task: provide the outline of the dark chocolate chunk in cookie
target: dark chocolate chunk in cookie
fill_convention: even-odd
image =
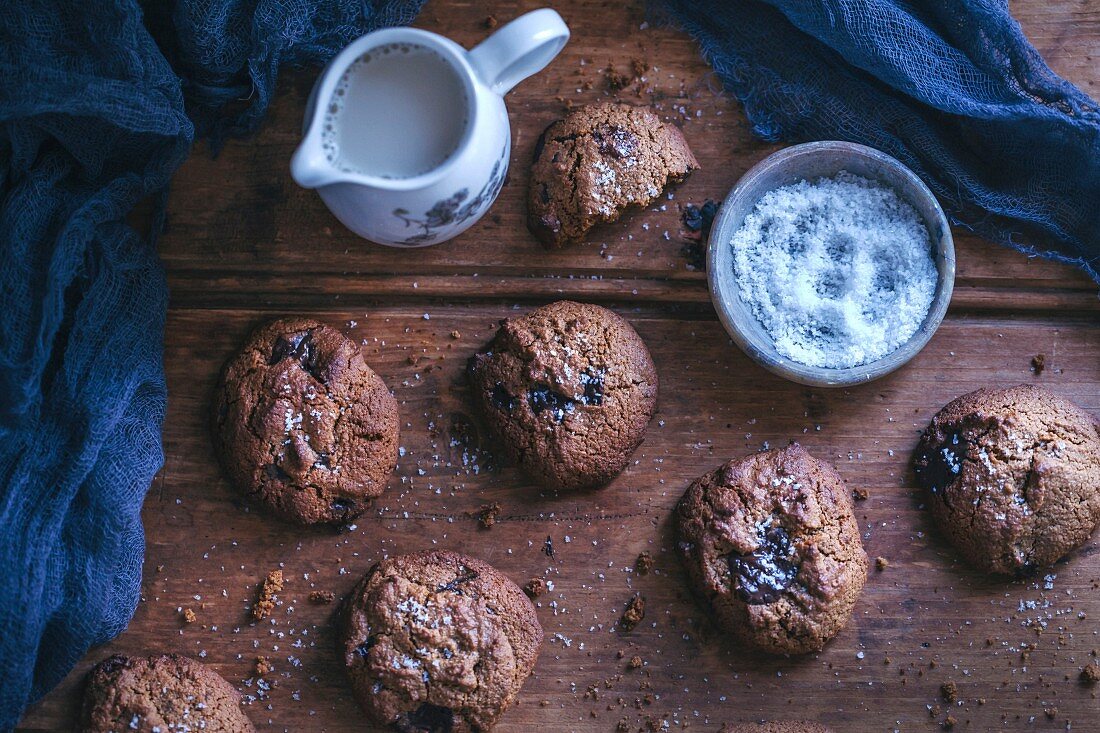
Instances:
[[[301,523],[345,523],[361,514],[383,490],[396,462],[399,427],[396,401],[382,380],[367,366],[357,345],[337,330],[315,321],[294,318],[276,321],[258,329],[241,352],[228,362],[216,396],[215,437],[226,471],[241,490],[283,517]]]
[[[401,733],[451,733],[454,729],[454,711],[450,708],[427,703],[423,703],[413,711],[402,713],[394,724],[395,729]]]
[[[623,104],[603,103],[580,108],[548,127],[539,140],[528,192],[528,227],[546,246],[557,246],[582,241],[589,230],[597,224],[615,221],[628,206],[643,207],[653,202],[669,183],[679,181],[698,166],[680,130],[672,125],[661,121],[650,109]]]
[[[693,586],[708,603],[719,625],[741,641],[769,653],[794,654],[819,650],[846,625],[866,580],[868,562],[853,513],[850,492],[832,466],[814,458],[794,442],[786,448],[769,450],[730,462],[693,482],[679,503],[676,516],[680,553]]]
[[[798,571],[796,553],[786,530],[779,526],[770,526],[770,522],[759,527],[757,548],[749,553],[731,552],[728,559],[735,592],[743,600],[752,606],[775,602],[792,582]]]
[[[657,376],[647,348],[632,327],[616,314],[598,306],[562,301],[539,308],[523,316],[506,321],[486,350],[472,358],[469,369],[476,401],[511,456],[534,478],[549,488],[583,488],[605,484],[625,469],[630,455],[643,438],[656,404]]]
[[[915,473],[919,484],[933,494],[937,494],[951,486],[960,475],[962,470],[962,464],[969,450],[969,442],[956,431],[944,436],[942,442],[936,443],[929,441],[922,445],[915,460]]]

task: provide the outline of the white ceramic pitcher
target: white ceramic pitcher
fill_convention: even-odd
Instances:
[[[425,246],[451,239],[474,224],[496,199],[507,173],[512,138],[503,95],[521,81],[544,68],[560,51],[570,37],[567,26],[555,10],[544,8],[526,14],[505,25],[469,52],[443,36],[413,28],[391,28],[370,33],[350,44],[329,63],[315,85],[306,109],[304,139],[292,157],[290,168],[293,179],[303,187],[316,189],[326,205],[347,228],[372,241],[391,246]],[[326,148],[323,127],[333,121],[326,115],[337,87],[349,66],[375,49],[387,49],[403,43],[435,51],[454,71],[454,80],[463,90],[442,90],[465,102],[465,109],[453,109],[454,118],[440,120],[440,125],[464,124],[457,146],[442,162],[426,172],[408,177],[388,177],[336,164]],[[347,109],[340,124],[353,124]]]

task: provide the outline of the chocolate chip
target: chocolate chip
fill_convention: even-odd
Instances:
[[[452,709],[428,703],[422,703],[416,710],[403,713],[393,725],[394,729],[402,733],[452,733],[454,725],[454,714]]]
[[[271,479],[286,482],[291,481],[291,476],[276,463],[266,464],[264,468],[264,472],[267,477]]]
[[[597,127],[592,134],[594,140],[600,153],[621,159],[631,157],[637,153],[639,140],[635,134],[619,126],[602,124]]]
[[[576,398],[567,396],[544,384],[537,384],[528,391],[528,402],[533,412],[537,415],[547,409],[551,410],[554,416],[559,422],[563,420],[566,414],[575,411],[577,404],[596,406],[602,405],[604,394],[604,383],[601,375],[587,373],[581,374],[581,380],[584,387],[582,395]]]
[[[528,403],[535,414],[540,414],[543,410],[550,409],[555,417],[559,422],[563,420],[566,413],[575,410],[575,404],[572,399],[554,390],[546,385],[539,384],[529,389],[527,395]]]
[[[479,574],[475,571],[466,570],[464,573],[456,577],[452,580],[445,584],[439,585],[436,592],[454,592],[461,595],[462,592],[459,586],[472,581],[478,578]]]
[[[299,334],[294,334],[289,337],[281,336],[277,339],[268,362],[272,366],[289,357],[296,358],[304,370],[320,382],[325,381],[319,371],[318,356],[313,339],[312,331],[306,331]]]
[[[353,500],[344,498],[335,498],[330,503],[330,508],[333,513],[339,515],[346,515],[355,510],[355,503]]]
[[[359,657],[366,658],[368,655],[370,650],[377,642],[377,635],[370,635],[365,641],[361,643],[355,648],[355,652]]]
[[[499,409],[511,413],[515,408],[515,398],[504,388],[502,384],[498,382],[494,387],[492,393],[491,398],[493,405]]]
[[[794,549],[787,532],[781,526],[771,526],[770,521],[760,527],[760,541],[756,550],[746,554],[732,552],[727,559],[733,581],[733,589],[742,600],[751,605],[761,605],[774,602],[789,586],[797,574],[799,567],[796,561]]]
[[[604,383],[601,375],[591,375],[586,373],[581,376],[582,383],[584,386],[584,392],[581,400],[584,404],[597,406],[602,405]]]
[[[702,232],[705,238],[709,233],[710,228],[718,209],[717,202],[707,199],[701,207],[691,204],[685,206],[681,215],[681,221],[685,229],[694,232]]]
[[[962,462],[971,446],[966,439],[958,433],[951,433],[944,443],[924,450],[915,458],[914,469],[919,486],[935,494],[940,493],[953,483],[961,472]]]

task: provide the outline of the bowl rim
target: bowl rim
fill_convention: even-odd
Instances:
[[[712,304],[724,328],[735,343],[755,362],[774,374],[804,385],[818,387],[845,387],[869,382],[896,370],[909,361],[926,346],[945,316],[952,296],[955,274],[955,249],[949,222],[934,194],[914,172],[895,158],[872,147],[844,141],[818,141],[789,146],[770,154],[751,167],[737,182],[726,196],[713,221],[708,242],[707,275]],[[878,177],[877,182],[887,185],[909,200],[920,199],[926,210],[932,214],[934,221],[930,222],[921,214],[932,238],[937,230],[941,233],[933,245],[937,279],[936,291],[924,320],[910,339],[893,351],[878,359],[858,366],[839,368],[815,367],[799,363],[778,353],[772,344],[762,347],[741,328],[728,307],[726,297],[733,297],[740,301],[740,295],[732,271],[726,275],[719,270],[720,248],[729,248],[733,233],[734,203],[740,203],[753,183],[776,166],[791,159],[837,152],[873,160],[896,172],[906,184],[903,189]]]

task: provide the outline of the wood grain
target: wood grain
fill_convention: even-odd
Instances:
[[[497,730],[613,731],[622,718],[627,726],[716,731],[722,722],[798,716],[824,720],[837,731],[936,730],[950,713],[962,731],[1100,729],[1097,692],[1076,679],[1100,646],[1100,536],[1051,572],[1051,580],[999,582],[966,571],[928,521],[907,464],[918,433],[941,404],[975,387],[1031,382],[1049,385],[1100,417],[1100,322],[1096,287],[1075,271],[959,235],[959,281],[950,315],[924,352],[902,370],[868,386],[835,392],[788,384],[756,367],[725,336],[710,307],[703,273],[688,269],[677,231],[678,203],[721,197],[743,171],[774,148],[752,139],[737,105],[720,96],[690,41],[672,30],[644,29],[640,4],[571,0],[560,7],[575,37],[552,69],[520,86],[509,100],[516,140],[511,179],[487,220],[456,241],[415,253],[370,246],[340,228],[313,193],[296,189],[285,172],[314,72],[287,73],[268,123],[255,139],[230,145],[216,161],[197,151],[177,177],[162,251],[173,293],[165,349],[170,398],[165,434],[166,462],[146,501],[147,552],[142,600],[128,632],[89,654],[61,686],[28,712],[20,731],[71,730],[83,673],[109,653],[181,652],[203,659],[251,696],[259,695],[252,669],[258,654],[272,661],[271,689],[246,709],[262,730],[361,730],[365,727],[338,667],[330,623],[335,608],[307,602],[314,588],[345,594],[372,562],[387,555],[430,547],[453,548],[486,558],[519,583],[543,575],[555,583],[538,610],[548,637],[535,673]],[[850,626],[821,653],[800,659],[765,659],[725,643],[688,592],[674,555],[669,513],[690,479],[731,457],[796,438],[871,496],[856,506],[868,553],[890,564],[872,575]],[[211,391],[221,365],[256,323],[283,313],[311,314],[347,331],[394,390],[402,410],[404,454],[387,494],[348,531],[301,530],[244,507],[216,467],[206,426]],[[650,346],[661,377],[660,407],[634,463],[611,487],[585,494],[546,496],[493,456],[493,443],[470,410],[463,370],[466,359],[490,337],[499,319],[560,296],[608,303],[632,322]],[[572,103],[605,97],[600,69],[635,57],[656,67],[639,98],[672,115],[678,105],[691,112],[684,129],[704,168],[676,191],[664,210],[646,211],[609,228],[588,245],[551,253],[542,251],[522,225],[525,169],[537,133]],[[1011,6],[1054,69],[1089,90],[1100,78],[1100,8],[1090,2],[1025,0]],[[417,23],[470,45],[485,35],[485,17],[510,18],[540,2],[431,2]],[[258,582],[279,566],[288,582],[273,618],[256,624],[247,616]],[[646,596],[647,618],[630,634],[612,628],[634,592]],[[496,527],[480,530],[474,515],[491,500],[504,507]],[[656,557],[655,573],[642,577],[630,569],[642,549]],[[959,685],[960,705],[943,702],[939,687],[950,679]],[[1031,371],[1031,357],[1046,354],[1044,374]],[[633,654],[646,662],[640,671],[625,668]],[[194,625],[181,620],[186,607],[198,616]]]
[[[281,81],[281,93],[258,138],[228,146],[216,161],[199,150],[177,175],[172,198],[170,228],[161,245],[175,299],[181,305],[236,305],[249,298],[302,306],[320,291],[358,298],[453,296],[462,292],[509,298],[546,298],[565,292],[587,297],[707,301],[704,272],[689,270],[678,235],[680,205],[723,197],[746,170],[777,147],[753,139],[737,103],[718,93],[719,83],[689,38],[670,29],[641,28],[645,19],[640,4],[576,0],[557,7],[574,29],[574,37],[548,71],[521,84],[508,98],[514,138],[509,180],[491,214],[462,236],[433,248],[398,252],[368,244],[340,226],[314,192],[298,188],[289,177],[286,164],[300,138],[302,111],[315,76],[313,72],[286,74]],[[544,252],[524,226],[527,169],[538,134],[570,105],[606,99],[611,95],[604,72],[610,63],[623,72],[635,57],[652,66],[645,81],[621,92],[622,99],[651,105],[681,125],[702,166],[663,205],[597,231],[586,245]],[[1027,290],[1020,308],[1100,310],[1095,285],[1075,269],[1034,261],[958,230],[960,306],[1002,299],[1004,290]],[[1055,68],[1087,89],[1095,81],[1100,35],[1095,29],[1100,11],[1083,3],[1019,3],[1039,42],[1049,47]],[[473,2],[429,5],[417,24],[444,32],[469,47],[486,35],[486,17],[506,19],[539,6],[539,2]]]

